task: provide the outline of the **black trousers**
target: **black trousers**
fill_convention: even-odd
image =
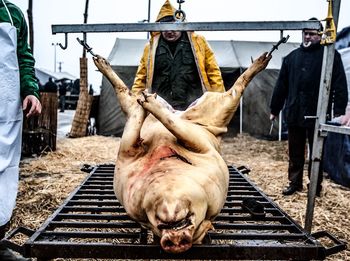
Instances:
[[[292,126],[288,126],[288,142],[289,156],[288,177],[290,185],[302,188],[303,173],[305,161],[305,148],[306,142],[307,140],[309,145],[310,151],[310,156],[312,155],[314,131],[314,127],[304,128],[306,127]],[[322,156],[321,158],[318,179],[317,186],[317,190],[320,191],[323,178],[323,171]],[[308,176],[310,180],[312,162],[310,159],[308,166]]]

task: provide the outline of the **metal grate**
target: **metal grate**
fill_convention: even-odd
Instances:
[[[297,260],[324,259],[327,254],[326,250],[313,236],[308,234],[270,199],[247,179],[243,173],[250,172],[243,167],[237,168],[229,166],[230,178],[229,191],[225,205],[221,212],[215,220],[214,224],[215,230],[210,232],[202,245],[196,245],[184,253],[176,255],[165,253],[159,245],[159,239],[153,236],[152,232],[141,228],[139,224],[130,219],[123,208],[114,195],[113,186],[114,165],[102,165],[94,168],[88,176],[82,183],[38,230],[32,234],[23,247],[25,256],[35,257],[39,260],[45,260],[55,258],[92,258],[139,259],[215,259],[219,260],[256,259],[289,259]],[[257,219],[242,209],[241,203],[244,198],[254,199],[263,205],[266,215]],[[331,253],[340,252],[344,247],[339,247]]]

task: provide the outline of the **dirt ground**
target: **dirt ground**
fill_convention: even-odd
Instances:
[[[98,136],[92,136],[78,139],[62,139],[58,141],[57,150],[35,159],[22,159],[21,164],[21,171],[20,186],[16,208],[11,223],[11,229],[22,226],[37,230],[42,224],[56,209],[81,181],[86,177],[86,173],[79,170],[85,164],[94,165],[99,164],[114,163],[119,145],[119,138]],[[222,145],[222,154],[228,165],[240,166],[244,165],[251,170],[249,177],[264,193],[272,199],[289,215],[303,227],[304,225],[307,199],[306,178],[304,180],[304,190],[288,197],[282,196],[281,191],[288,182],[287,177],[287,142],[259,140],[247,135],[239,135],[234,138],[225,138]],[[312,232],[323,230],[327,230],[342,240],[350,242],[350,227],[348,215],[350,208],[350,189],[336,184],[325,178],[323,185],[322,197],[316,199]],[[346,250],[327,258],[326,260],[350,260],[350,251]]]

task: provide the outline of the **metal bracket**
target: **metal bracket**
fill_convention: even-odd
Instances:
[[[344,242],[338,239],[333,235],[330,233],[326,231],[317,231],[319,232],[312,233],[311,236],[312,236],[317,240],[320,238],[327,238],[331,240],[335,245],[331,247],[327,248],[324,249],[324,257],[322,256],[319,257],[322,258],[323,258],[333,254],[337,253],[346,249],[346,242]]]
[[[26,227],[18,227],[11,231],[1,242],[2,243],[8,248],[24,256],[27,256],[26,250],[24,245],[20,245],[11,241],[10,240],[19,234],[23,234],[29,237],[30,237],[36,232]]]
[[[336,29],[335,22],[333,16],[333,11],[332,4],[333,0],[327,0],[328,2],[328,14],[326,18],[326,19],[323,20],[327,22],[326,23],[323,35],[321,40],[321,44],[324,45],[332,44],[336,42]]]
[[[251,170],[245,166],[241,166],[237,167],[237,170],[241,172],[243,174],[249,174]]]

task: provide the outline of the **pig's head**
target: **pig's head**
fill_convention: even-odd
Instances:
[[[206,201],[199,197],[202,193],[195,194],[192,189],[192,193],[185,193],[178,191],[175,194],[174,191],[169,193],[164,192],[161,197],[159,197],[146,207],[150,227],[154,233],[160,237],[160,242],[161,246],[166,252],[175,253],[181,253],[191,248],[193,244],[200,244],[205,236],[208,230],[213,228],[211,223],[209,220],[205,220],[207,209]]]

